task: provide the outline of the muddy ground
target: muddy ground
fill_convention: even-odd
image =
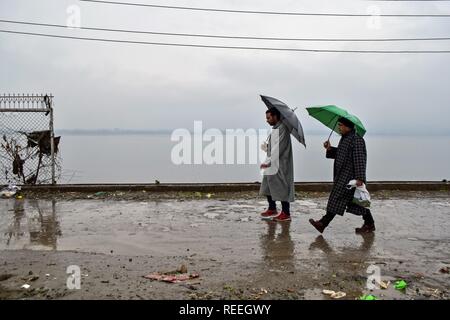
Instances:
[[[336,218],[322,236],[308,224],[308,218],[318,219],[324,212],[328,195],[322,193],[299,193],[292,209],[292,223],[270,223],[260,220],[259,214],[267,204],[256,192],[211,194],[190,192],[166,193],[132,192],[101,193],[58,193],[26,192],[21,199],[0,199],[0,299],[331,299],[322,293],[323,289],[346,292],[344,299],[356,299],[365,294],[374,294],[380,299],[448,299],[450,295],[450,232],[450,195],[448,191],[438,192],[374,192],[372,208],[377,226],[376,234],[363,236],[354,233],[354,228],[362,224],[361,218],[349,214]],[[159,282],[143,278],[146,274],[176,270],[184,265],[189,273],[198,272],[199,278],[178,283]],[[67,266],[78,265],[81,271],[81,289],[67,288]],[[367,279],[372,272],[380,273],[381,280],[391,282],[387,289],[367,290]],[[405,291],[393,289],[393,283],[401,278],[409,284]],[[29,289],[21,288],[24,284],[30,285]]]

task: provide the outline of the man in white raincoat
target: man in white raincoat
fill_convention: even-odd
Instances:
[[[260,194],[266,196],[269,204],[268,209],[260,215],[264,219],[282,222],[291,220],[290,213],[290,202],[294,202],[294,195],[295,191],[294,186],[293,154],[289,129],[280,121],[281,117],[280,112],[275,108],[271,108],[266,111],[266,119],[268,124],[272,126],[272,130],[269,139],[267,147],[267,160],[260,166],[264,173],[260,190]],[[281,201],[282,210],[278,213],[276,206],[276,201]]]

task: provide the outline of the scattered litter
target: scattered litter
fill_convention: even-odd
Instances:
[[[38,280],[39,278],[39,276],[33,276],[29,278],[28,281],[32,282]]]
[[[364,295],[360,297],[359,296],[359,300],[377,300],[379,299],[375,296],[370,294],[368,295]]]
[[[205,196],[208,198],[211,198],[213,194],[209,193]]]
[[[187,269],[187,268],[183,263],[177,271],[178,272],[183,274],[188,272]]]
[[[182,284],[182,286],[187,288],[191,290],[198,290],[198,288],[191,284]]]
[[[450,270],[448,266],[442,268],[441,267],[440,272],[443,273],[449,274],[450,272]]]
[[[143,277],[152,280],[154,280],[171,283],[177,283],[188,280],[198,278],[200,274],[194,273],[190,274],[184,273],[186,274],[169,274],[153,273],[145,276]]]
[[[390,283],[390,281],[384,282],[385,281],[380,281],[379,284],[382,289],[387,289],[389,287]]]
[[[323,290],[322,293],[329,296],[334,299],[338,299],[342,298],[346,296],[346,293],[341,291],[336,292],[331,290]]]
[[[46,277],[50,277],[50,274],[45,274]]]
[[[106,192],[98,192],[93,195],[95,196],[101,196],[106,195]]]
[[[17,191],[20,191],[21,189],[20,187],[13,184],[9,184],[8,187],[5,188],[0,191],[0,197],[6,198],[10,198],[16,195]]]
[[[346,293],[344,292],[338,291],[340,292],[336,292],[336,293],[331,295],[331,297],[335,299],[339,299],[345,297],[346,295]]]
[[[29,284],[25,284],[20,287],[24,289],[29,289],[31,286]]]
[[[157,272],[145,276],[143,277],[148,279],[172,283],[177,283],[179,282],[197,278],[199,277],[199,273],[193,273],[189,274],[187,268],[185,264],[182,264],[177,270],[164,273]]]
[[[234,289],[231,285],[227,284],[226,283],[223,287],[224,290],[230,291],[234,291]]]
[[[407,282],[403,280],[399,280],[397,281],[396,281],[394,285],[395,289],[400,290],[398,291],[405,290],[407,286]]]
[[[426,288],[426,290],[424,290],[423,295],[427,297],[431,297],[432,296],[437,298],[441,298],[441,294],[442,294],[440,290],[432,288]]]

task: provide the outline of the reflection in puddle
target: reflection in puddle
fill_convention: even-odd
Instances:
[[[278,223],[274,222],[267,222],[267,234],[261,234],[261,245],[264,261],[271,271],[292,270],[295,268],[294,259],[294,252],[295,248],[294,243],[291,238],[290,229],[291,223],[289,222]],[[281,230],[277,235],[276,231],[279,226]]]
[[[8,215],[7,220],[11,221],[5,232],[6,242],[6,249],[12,248],[16,249],[19,247],[23,249],[57,250],[57,238],[62,235],[60,227],[60,223],[57,218],[56,211],[56,201],[41,201],[35,200],[25,201],[14,198],[13,209],[7,210],[6,214]]]
[[[327,286],[327,285],[336,290],[339,289],[333,281],[338,275],[342,282],[343,278],[355,286],[349,286],[346,293],[348,298],[356,298],[362,295],[367,281],[367,269],[369,261],[371,257],[371,251],[375,238],[375,233],[370,233],[366,234],[360,234],[362,237],[362,241],[358,247],[345,247],[340,250],[335,250],[321,234],[310,245],[309,250],[319,250],[323,252],[328,263],[327,272],[324,273],[322,285]],[[317,290],[313,291],[310,291],[308,297],[311,298],[311,295],[317,294]]]
[[[366,234],[359,234],[364,239],[358,248],[346,247],[340,252],[335,251],[325,239],[321,234],[315,240],[310,246],[310,250],[316,249],[320,249],[324,253],[325,253],[328,260],[331,264],[342,261],[348,260],[352,260],[356,263],[357,262],[362,263],[366,261],[369,257],[370,252],[375,240],[375,233],[370,233]]]

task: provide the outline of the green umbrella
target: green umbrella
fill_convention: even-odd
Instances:
[[[334,105],[327,105],[325,106],[318,106],[306,108],[310,116],[318,120],[329,128],[338,133],[337,124],[339,118],[343,117],[354,123],[357,134],[363,137],[366,132],[366,130],[359,118],[349,113],[345,110]]]

